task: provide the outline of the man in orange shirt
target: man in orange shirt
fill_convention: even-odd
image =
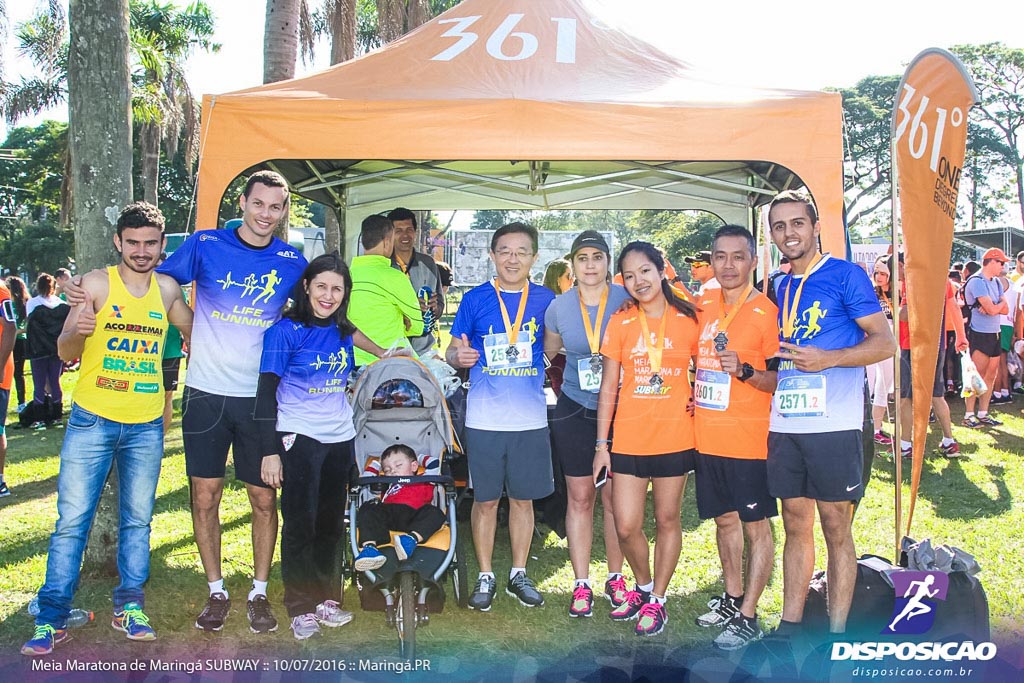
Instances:
[[[716,648],[734,651],[763,636],[756,615],[757,603],[772,573],[774,546],[769,519],[778,515],[777,502],[768,492],[766,459],[771,398],[776,385],[776,357],[779,347],[776,305],[752,286],[751,276],[757,265],[755,240],[747,228],[727,224],[716,232],[709,260],[720,289],[707,290],[697,301],[700,333],[696,347],[695,428],[698,450],[696,488],[698,513],[701,519],[715,518],[718,550],[724,574],[725,594],[708,602],[709,611],[696,619],[697,626],[724,628],[714,641]],[[749,543],[745,588],[742,568],[745,535]]]

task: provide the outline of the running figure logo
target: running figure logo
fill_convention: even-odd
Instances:
[[[247,298],[257,292],[257,296],[250,302],[254,305],[262,299],[268,303],[276,293],[276,288],[283,280],[277,275],[277,270],[273,269],[268,273],[258,278],[255,273],[249,273],[241,282],[232,280],[232,274],[229,270],[224,279],[215,281],[222,285],[222,290],[226,290],[232,287],[240,287],[242,291],[239,298]]]
[[[799,327],[803,330],[802,339],[811,339],[823,330],[818,322],[827,316],[827,309],[821,309],[820,305],[821,301],[815,301],[813,305],[805,310],[801,316],[802,320],[805,324]]]
[[[316,370],[327,367],[330,374],[339,375],[343,373],[348,366],[348,360],[346,352],[343,350],[336,353],[331,353],[325,361],[318,353],[315,361],[308,365]]]
[[[935,618],[936,600],[946,600],[949,580],[946,573],[934,571],[899,571],[890,575],[893,580],[896,599],[892,618],[889,624],[881,633],[886,634],[900,634],[909,635],[926,633],[932,626]]]

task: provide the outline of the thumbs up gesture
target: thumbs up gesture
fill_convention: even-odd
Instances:
[[[83,337],[89,337],[95,332],[96,326],[96,317],[92,297],[88,290],[83,289],[84,297],[84,301],[78,315],[76,332]]]
[[[477,350],[472,347],[467,335],[464,332],[461,336],[461,344],[455,349],[453,366],[459,368],[469,368],[474,366],[478,362],[480,354]]]

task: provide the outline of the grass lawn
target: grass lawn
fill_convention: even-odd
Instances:
[[[60,658],[185,659],[252,657],[300,660],[391,657],[397,653],[396,637],[380,613],[361,612],[354,588],[346,584],[345,605],[356,612],[354,623],[304,643],[294,641],[284,621],[279,563],[274,563],[269,596],[283,625],[275,636],[250,635],[243,609],[251,571],[248,505],[243,486],[229,483],[222,504],[224,575],[235,606],[222,634],[206,634],[192,627],[208,593],[198,554],[193,541],[178,413],[174,427],[168,435],[152,530],[151,578],[147,588],[147,611],[160,638],[152,644],[130,643],[108,626],[114,577],[84,575],[74,605],[96,611],[96,624],[73,631],[74,642],[61,647]],[[431,660],[431,671],[469,679],[486,670],[498,678],[528,678],[538,671],[565,661],[597,665],[608,652],[650,661],[674,649],[703,648],[713,635],[692,624],[708,599],[722,591],[712,523],[697,520],[692,480],[683,499],[683,552],[670,589],[667,632],[639,643],[629,627],[607,620],[607,602],[598,601],[593,619],[570,619],[566,614],[573,578],[564,542],[542,525],[533,546],[530,572],[547,598],[544,607],[527,610],[500,591],[490,614],[460,610],[452,602],[416,633],[421,655]],[[952,461],[929,453],[925,466],[912,535],[954,545],[975,554],[983,569],[980,577],[989,597],[994,640],[1003,645],[1024,643],[1024,600],[1020,589],[1024,566],[1017,541],[1024,526],[1024,462],[1024,422],[1019,401],[998,414],[1006,423],[995,430],[954,429],[966,457]],[[0,680],[11,680],[28,666],[16,651],[33,630],[25,606],[44,580],[47,543],[56,518],[55,489],[63,429],[32,432],[8,428],[9,447],[6,474],[13,495],[0,501]],[[872,481],[854,524],[858,552],[893,557],[893,460],[876,457]],[[778,622],[782,600],[781,522],[773,524],[778,543],[775,573],[759,608],[765,626],[772,627]],[[510,563],[507,533],[499,528],[495,556],[496,574],[505,573]],[[606,568],[597,560],[591,565],[595,585],[603,584]],[[904,501],[908,501],[910,467],[904,467]],[[819,536],[817,566],[824,567],[824,545]],[[77,373],[64,376],[65,391],[72,389]],[[963,403],[953,402],[954,421],[959,421]],[[598,537],[593,556],[600,558],[604,548]],[[7,424],[17,423],[12,409]]]

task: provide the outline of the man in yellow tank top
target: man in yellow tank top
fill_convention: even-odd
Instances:
[[[164,245],[164,219],[158,208],[143,202],[127,205],[118,218],[114,242],[122,260],[115,266],[90,272],[81,279],[86,301],[72,308],[57,343],[62,359],[82,358],[81,370],[61,451],[57,490],[58,522],[49,543],[46,580],[38,595],[39,608],[34,635],[22,648],[23,655],[46,655],[69,637],[66,624],[78,578],[88,532],[111,464],[116,463],[121,488],[118,551],[119,585],[113,590],[113,627],[126,633],[129,640],[153,640],[156,636],[145,613],[143,587],[149,575],[150,525],[163,452],[161,359],[168,323],[174,324],[187,340],[191,335],[192,312],[183,300],[179,286],[171,277],[153,272]]]

